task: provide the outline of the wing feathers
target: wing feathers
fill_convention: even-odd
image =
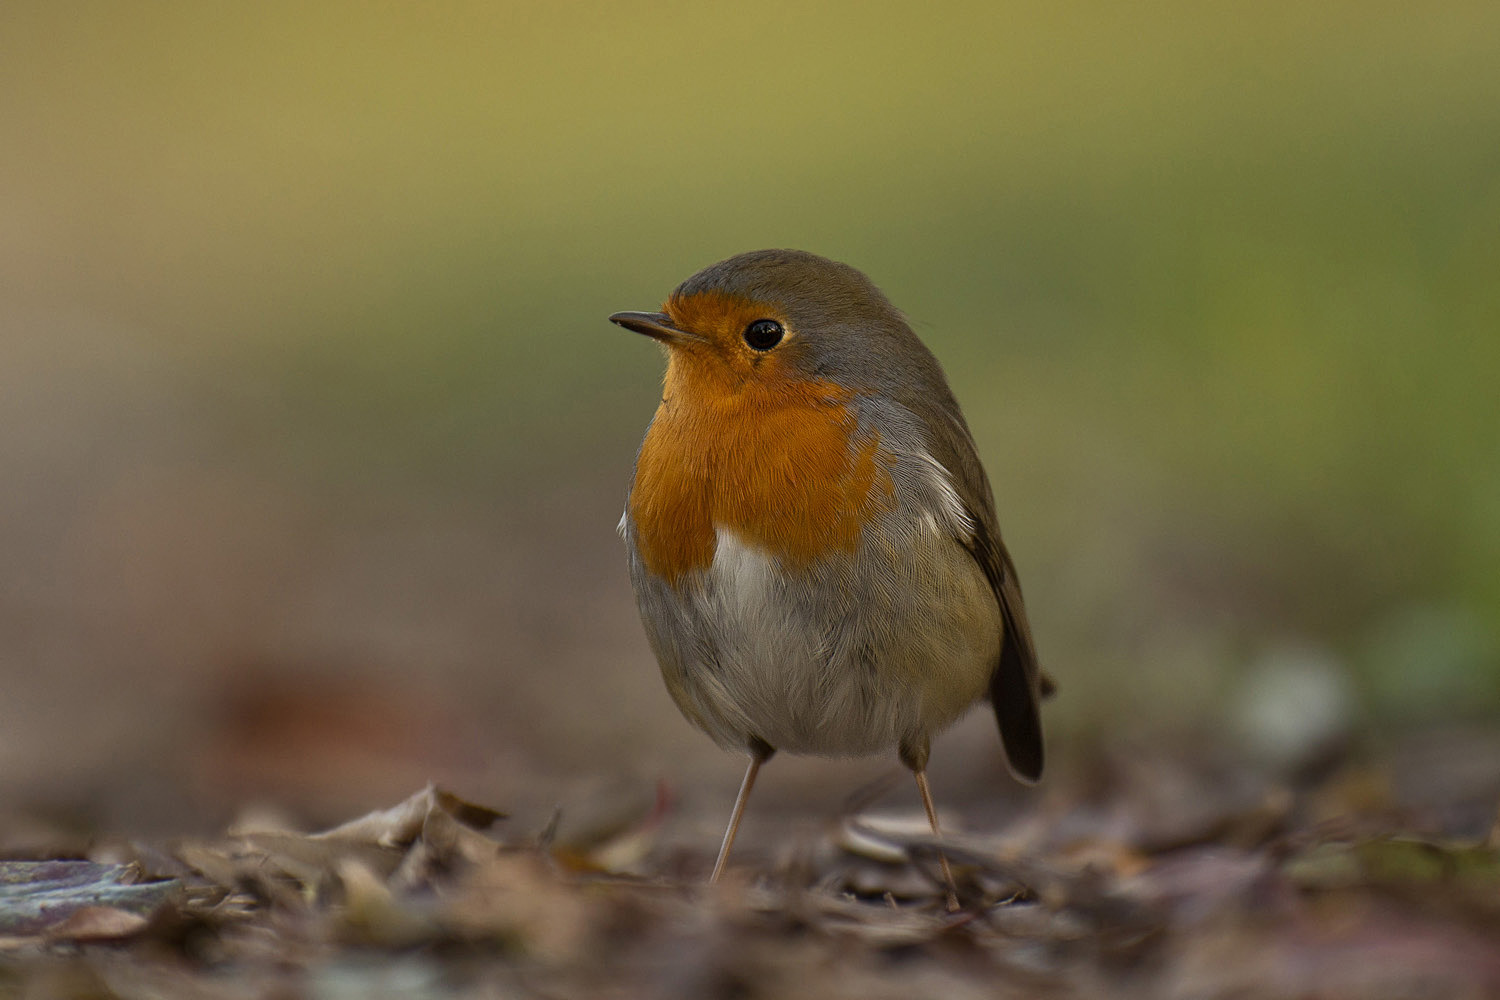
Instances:
[[[1001,610],[1005,630],[1000,657],[990,681],[990,695],[1010,769],[1018,779],[1030,783],[1040,779],[1045,757],[1039,706],[1040,699],[1052,690],[1052,683],[1040,671],[1016,571],[1000,538],[991,491],[967,427],[955,406],[940,420],[937,413],[928,414],[927,426],[939,429],[934,460],[951,472],[953,488],[961,498],[972,531],[960,539],[985,574]]]

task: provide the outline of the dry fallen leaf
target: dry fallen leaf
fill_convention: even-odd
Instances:
[[[46,936],[50,941],[94,941],[118,939],[128,937],[145,928],[149,922],[146,917],[138,913],[114,907],[100,906],[88,906],[74,911],[65,919],[48,929]]]
[[[504,813],[471,803],[430,783],[422,790],[394,807],[375,811],[326,831],[312,835],[313,839],[372,843],[382,847],[407,847],[416,840],[430,815],[440,812],[446,814],[471,829],[484,830],[503,817]]]

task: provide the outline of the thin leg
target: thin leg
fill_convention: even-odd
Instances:
[[[759,768],[768,755],[753,751],[751,759],[742,781],[710,880],[710,884],[717,883],[726,865],[733,844],[749,797],[753,788]]]
[[[941,833],[934,804],[924,769],[915,769],[913,772],[934,837],[941,842]],[[947,895],[947,909],[951,912],[956,912],[960,909],[957,898],[956,885],[949,862],[939,842],[938,848],[941,871],[948,890]]]

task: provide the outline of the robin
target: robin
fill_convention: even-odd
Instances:
[[[704,269],[675,288],[660,312],[615,312],[609,320],[664,344],[668,360],[662,399],[640,449],[621,527],[638,608],[669,692],[686,718],[722,746],[750,756],[710,880],[721,877],[760,766],[777,751],[839,757],[895,751],[913,774],[935,838],[942,837],[926,774],[931,738],[987,696],[993,705],[1010,771],[1028,785],[1041,777],[1044,755],[1039,703],[1043,687],[1016,572],[1000,538],[991,491],[965,421],[937,361],[875,284],[853,267],[798,250],[764,250],[738,255]],[[950,909],[957,906],[948,859],[940,855]]]

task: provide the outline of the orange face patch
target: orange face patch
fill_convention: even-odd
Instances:
[[[795,330],[778,307],[718,292],[707,292],[688,296],[675,296],[663,305],[663,310],[677,328],[693,333],[714,350],[704,350],[701,346],[673,351],[673,362],[689,362],[702,369],[699,373],[721,382],[733,382],[749,378],[753,374],[768,386],[793,373],[785,355],[797,350]],[[770,351],[757,352],[744,341],[744,331],[751,323],[769,318],[781,324],[786,332],[783,342]]]
[[[790,564],[805,564],[832,550],[853,550],[868,519],[891,506],[895,488],[874,433],[858,441],[849,392],[836,384],[803,375],[782,348],[757,353],[742,341],[742,330],[757,319],[775,319],[787,327],[785,347],[797,336],[778,311],[760,304],[712,293],[670,300],[665,309],[675,325],[703,340],[672,344],[663,398],[639,455],[629,506],[646,568],[675,584],[685,573],[711,565],[716,547],[716,528],[723,527]]]

